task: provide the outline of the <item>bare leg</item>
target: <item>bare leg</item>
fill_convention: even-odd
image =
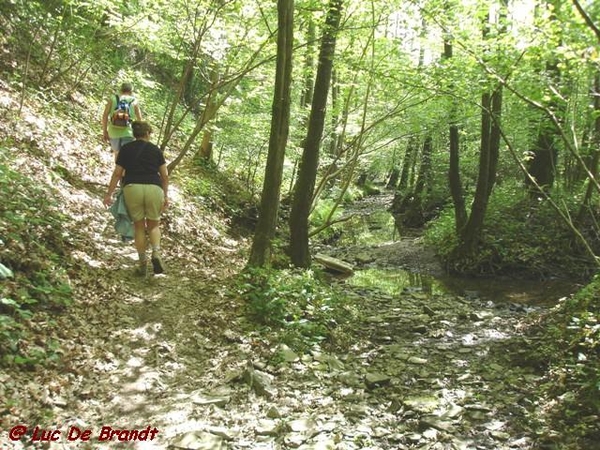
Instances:
[[[160,242],[161,238],[160,225],[160,221],[147,220],[148,233],[150,242],[152,247],[152,257],[151,259],[154,273],[159,274],[164,272],[164,267],[161,256],[160,251]]]
[[[149,240],[151,245],[153,249],[160,248],[161,235],[160,226],[160,221],[158,221],[147,219],[147,224]]]
[[[134,222],[134,241],[135,247],[137,251],[140,256],[140,261],[145,260],[146,244],[146,224],[144,219]]]

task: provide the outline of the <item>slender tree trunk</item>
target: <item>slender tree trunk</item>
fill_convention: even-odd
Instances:
[[[428,132],[423,144],[421,163],[415,186],[413,193],[414,197],[421,200],[426,187],[429,183],[431,174],[431,156],[433,151],[432,138]]]
[[[411,187],[410,180],[414,178],[415,167],[417,150],[417,139],[414,137],[410,137],[406,146],[405,155],[403,159],[401,172],[400,176],[400,180],[398,184],[397,190],[401,193],[406,194],[406,190]]]
[[[449,180],[449,187],[454,206],[455,228],[457,235],[459,236],[467,221],[467,215],[464,194],[460,172],[460,144],[459,127],[457,121],[457,112],[458,106],[456,100],[453,99],[450,107],[449,116],[449,170],[448,174]],[[453,37],[449,34],[444,35],[444,47],[443,60],[450,62],[453,56]],[[446,14],[451,19],[454,15],[451,6],[445,2]],[[450,86],[450,90],[453,91],[453,86]]]
[[[253,266],[264,266],[270,264],[271,250],[271,244],[276,227],[284,159],[289,129],[290,108],[291,100],[291,83],[292,65],[294,0],[278,0],[278,27],[276,77],[273,101],[271,127],[268,153],[258,222],[251,249],[248,265]]]
[[[451,195],[453,200],[455,217],[455,229],[459,234],[466,224],[467,220],[466,206],[460,173],[459,138],[459,129],[457,125],[451,122],[449,129],[449,184]]]
[[[501,133],[500,127],[503,91],[499,84],[493,92],[486,92],[482,94],[482,105],[481,138],[478,175],[476,189],[469,216],[465,225],[460,231],[460,244],[457,250],[460,255],[464,256],[474,253],[481,239],[486,211],[493,187],[495,183]],[[484,23],[483,36],[485,41],[488,33],[488,25]],[[501,21],[506,10],[502,9],[501,14]],[[501,32],[505,31],[501,23],[499,30]],[[507,7],[504,2],[503,8]]]
[[[290,216],[290,231],[291,235],[290,252],[292,263],[298,267],[310,267],[311,259],[309,250],[308,223],[319,159],[319,149],[324,127],[326,107],[335,51],[336,37],[341,17],[342,0],[331,0],[323,32],[315,84],[314,94],[305,145],[295,187],[292,208]]]
[[[550,190],[554,183],[556,175],[556,167],[558,156],[558,140],[557,138],[559,131],[555,123],[550,122],[545,117],[540,119],[537,124],[537,135],[536,140],[530,152],[532,156],[528,165],[528,171],[536,183],[532,184],[528,176],[525,178],[525,182],[528,187],[531,196],[537,196],[539,193],[538,185],[546,190]],[[557,59],[546,61],[544,73],[554,82],[556,86],[559,86],[561,75]],[[547,0],[545,4],[547,8],[551,8],[550,20],[556,22],[559,20],[556,14],[561,5],[561,0]],[[558,106],[557,101],[551,101],[549,107],[555,110]],[[562,121],[563,114],[561,111],[557,116]]]
[[[496,133],[499,137],[500,113],[502,102],[502,92],[500,86],[493,94],[484,93],[482,97],[482,128],[479,167],[476,189],[469,217],[461,233],[461,254],[466,255],[474,252],[481,238],[486,211],[495,180],[499,150],[499,139],[496,140]]]
[[[391,171],[386,184],[386,188],[389,189],[395,189],[398,183],[400,175],[400,171],[398,167],[394,166]]]

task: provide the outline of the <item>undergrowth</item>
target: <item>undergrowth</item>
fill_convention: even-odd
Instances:
[[[545,373],[541,389],[541,410],[548,416],[552,429],[556,431],[565,446],[560,448],[595,448],[593,445],[600,441],[600,432],[597,426],[600,415],[600,344],[600,277],[596,276],[592,282],[572,297],[564,299],[528,331],[528,335],[535,338],[536,345],[526,349],[526,358],[529,363],[538,359]],[[548,435],[549,445],[553,438]]]
[[[447,207],[436,221],[430,224],[425,236],[427,243],[433,247],[445,263],[449,272],[471,275],[505,275],[541,279],[553,277],[567,277],[580,280],[587,280],[592,276],[596,266],[570,228],[558,217],[556,212],[548,202],[529,199],[525,193],[518,193],[514,188],[499,189],[492,197],[486,216],[482,239],[476,253],[467,257],[461,255],[457,257],[455,251],[458,245],[452,206]],[[571,211],[576,210],[577,206],[574,199],[564,199],[560,202]]]
[[[250,268],[240,274],[236,292],[245,300],[247,315],[250,321],[262,327],[264,331],[274,332],[276,341],[286,344],[298,351],[304,351],[316,344],[328,347],[342,348],[346,346],[344,329],[357,319],[355,310],[346,300],[320,277],[319,272],[308,270],[285,269],[281,270]]]
[[[3,194],[3,200],[0,205],[0,263],[10,270],[11,274],[0,282],[0,350],[0,365],[35,365],[55,356],[56,345],[52,342],[45,342],[37,339],[31,327],[36,312],[61,309],[71,302],[72,294],[68,276],[64,268],[69,246],[69,236],[63,231],[65,219],[47,191],[40,188],[27,178],[10,168],[3,160],[0,164],[0,190]],[[4,161],[7,151],[0,147],[0,155]]]
[[[233,231],[245,234],[254,228],[257,211],[257,201],[251,196],[249,192],[235,176],[218,170],[211,162],[197,161],[193,164],[189,164],[181,170],[185,172],[185,177],[179,177],[178,182],[189,198],[193,199],[195,203],[203,205],[208,209],[221,215],[228,220]]]

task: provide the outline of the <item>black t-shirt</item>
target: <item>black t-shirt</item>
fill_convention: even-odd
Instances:
[[[166,163],[163,154],[158,146],[152,143],[141,140],[137,140],[123,145],[117,156],[116,164],[125,168],[124,185],[131,184],[155,184],[162,187],[159,171],[159,167]]]

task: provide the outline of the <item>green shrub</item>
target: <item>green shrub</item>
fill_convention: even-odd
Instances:
[[[0,365],[7,364],[32,365],[44,362],[54,353],[51,342],[46,343],[48,348],[28,344],[32,333],[29,328],[29,324],[35,317],[36,312],[43,310],[50,311],[65,307],[72,301],[72,292],[64,266],[68,258],[68,234],[62,231],[67,217],[60,213],[51,193],[40,188],[27,178],[10,168],[4,163],[0,163],[0,190],[3,194],[3,200],[0,204],[0,233],[3,239],[0,243],[0,263],[11,269],[12,275],[0,285],[0,353],[2,357]],[[4,151],[0,147],[0,155]]]
[[[328,285],[319,278],[316,272],[309,270],[299,270],[289,269],[276,271],[267,269],[253,268],[241,273],[237,291],[246,301],[248,318],[253,321],[279,333],[279,339],[293,347],[300,348],[331,338],[332,327],[337,327],[340,323],[351,319],[352,315],[350,306],[344,303],[343,298]]]
[[[482,238],[476,253],[467,258],[463,256],[457,257],[455,250],[459,243],[455,228],[453,205],[447,206],[437,220],[431,223],[426,233],[426,242],[434,248],[452,271],[467,274],[506,274],[542,278],[550,276],[567,276],[581,278],[589,277],[594,266],[580,242],[576,240],[572,231],[557,215],[549,202],[530,199],[525,190],[516,183],[496,187],[487,211]],[[575,199],[570,197],[556,200],[570,211],[575,211],[578,205]]]

